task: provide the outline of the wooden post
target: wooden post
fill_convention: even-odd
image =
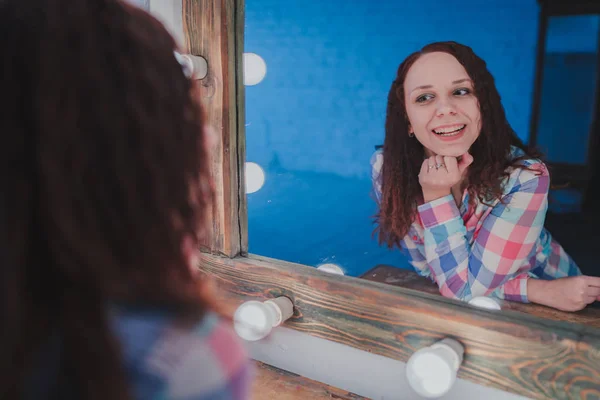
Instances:
[[[208,74],[201,82],[202,87],[201,91],[209,125],[218,132],[220,140],[211,160],[212,176],[215,182],[216,198],[212,213],[213,236],[210,242],[203,245],[204,251],[231,257],[247,253],[247,224],[246,201],[244,186],[244,171],[245,154],[243,65],[243,37],[244,5],[243,1],[227,0],[182,0],[184,48],[190,54],[204,57],[208,63]]]

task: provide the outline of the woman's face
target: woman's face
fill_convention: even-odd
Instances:
[[[413,132],[416,138],[424,147],[427,155],[460,156],[466,153],[478,137],[481,129],[481,115],[478,101],[474,93],[473,83],[463,66],[450,54],[443,52],[434,52],[423,55],[412,65],[407,74],[404,83],[406,111],[409,122],[409,132]]]

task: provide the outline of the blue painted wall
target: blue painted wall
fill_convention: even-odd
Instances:
[[[485,60],[495,77],[510,122],[521,137],[527,141],[534,76],[534,60],[538,22],[538,8],[536,0],[456,0],[450,5],[447,1],[347,0],[246,0],[245,51],[259,54],[267,63],[267,76],[260,84],[246,88],[246,130],[247,160],[262,165],[266,174],[266,182],[262,190],[248,195],[249,251],[253,253],[309,265],[331,262],[338,264],[350,275],[360,275],[379,263],[408,267],[399,251],[389,251],[381,247],[371,238],[374,203],[370,196],[371,185],[369,160],[375,145],[383,143],[387,92],[400,62],[410,53],[431,41],[454,40],[469,45]],[[550,43],[557,52],[566,45],[559,40]]]

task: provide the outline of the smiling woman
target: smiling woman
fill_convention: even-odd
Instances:
[[[490,295],[515,301],[538,303],[567,311],[577,311],[600,298],[600,278],[583,276],[575,263],[543,226],[548,203],[549,173],[537,154],[524,146],[507,121],[493,77],[482,60],[469,47],[453,42],[432,43],[411,55],[400,65],[397,77],[389,91],[384,150],[375,154],[372,161],[375,190],[380,208],[378,215],[380,243],[400,247],[418,273],[434,280],[444,296],[465,300]],[[562,294],[558,303],[556,293]]]
[[[462,65],[449,53],[439,51],[425,54],[414,62],[413,66],[408,71],[404,82],[406,111],[409,121],[409,135],[414,134],[423,146],[427,157],[436,155],[459,157],[466,153],[478,137],[481,129],[481,115],[477,98],[474,93],[473,84]]]

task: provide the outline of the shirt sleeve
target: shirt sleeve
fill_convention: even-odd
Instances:
[[[512,187],[486,217],[472,247],[466,239],[466,229],[452,195],[447,196],[419,206],[418,211],[424,226],[424,245],[426,261],[443,295],[464,300],[493,293],[509,300],[527,302],[527,280],[529,276],[523,268],[528,265],[528,259],[535,256],[535,246],[543,228],[547,207],[547,198],[549,186],[549,176],[543,164],[537,163],[530,167],[535,171],[521,169]]]
[[[452,195],[421,205],[418,210],[425,229],[424,247],[420,248],[408,234],[402,241],[402,251],[412,266],[418,270],[429,269],[443,296],[469,301],[473,297],[491,294],[496,297],[513,301],[528,302],[527,282],[531,275],[521,269],[531,254],[543,228],[547,207],[547,198],[549,186],[549,175],[543,164],[536,163],[527,170],[522,170],[511,189],[493,209],[484,222],[478,237],[471,247],[466,238],[466,229]],[[377,201],[381,201],[381,170],[383,163],[383,154],[378,150],[371,158],[373,188]]]
[[[145,361],[146,378],[144,380],[145,393],[152,393],[152,396],[147,395],[137,398],[144,399],[201,400],[248,400],[251,394],[251,383],[254,372],[253,366],[242,343],[234,332],[229,323],[212,313],[208,313],[202,322],[191,330],[185,327],[171,327],[163,331],[159,340]]]
[[[211,350],[214,363],[211,373],[220,376],[220,385],[217,385],[212,392],[206,393],[201,392],[191,398],[187,398],[184,400],[247,400],[251,398],[251,383],[254,376],[254,370],[245,350],[242,343],[229,324],[221,319],[208,339],[208,344]],[[198,365],[196,371],[206,370],[209,366],[204,363],[202,365]]]
[[[377,150],[372,156],[370,160],[371,170],[371,175],[373,187],[373,191],[376,199],[378,203],[380,203],[382,194],[382,184],[381,175],[383,163],[383,155],[382,150]]]
[[[523,302],[527,302],[527,280],[529,276],[526,272],[516,276],[494,290],[492,294],[496,298]],[[406,257],[409,263],[418,271],[430,270],[432,280],[439,286],[439,280],[436,276],[434,271],[429,268],[425,253],[420,248],[409,235],[401,241],[401,251]],[[448,297],[456,297],[451,295]]]

